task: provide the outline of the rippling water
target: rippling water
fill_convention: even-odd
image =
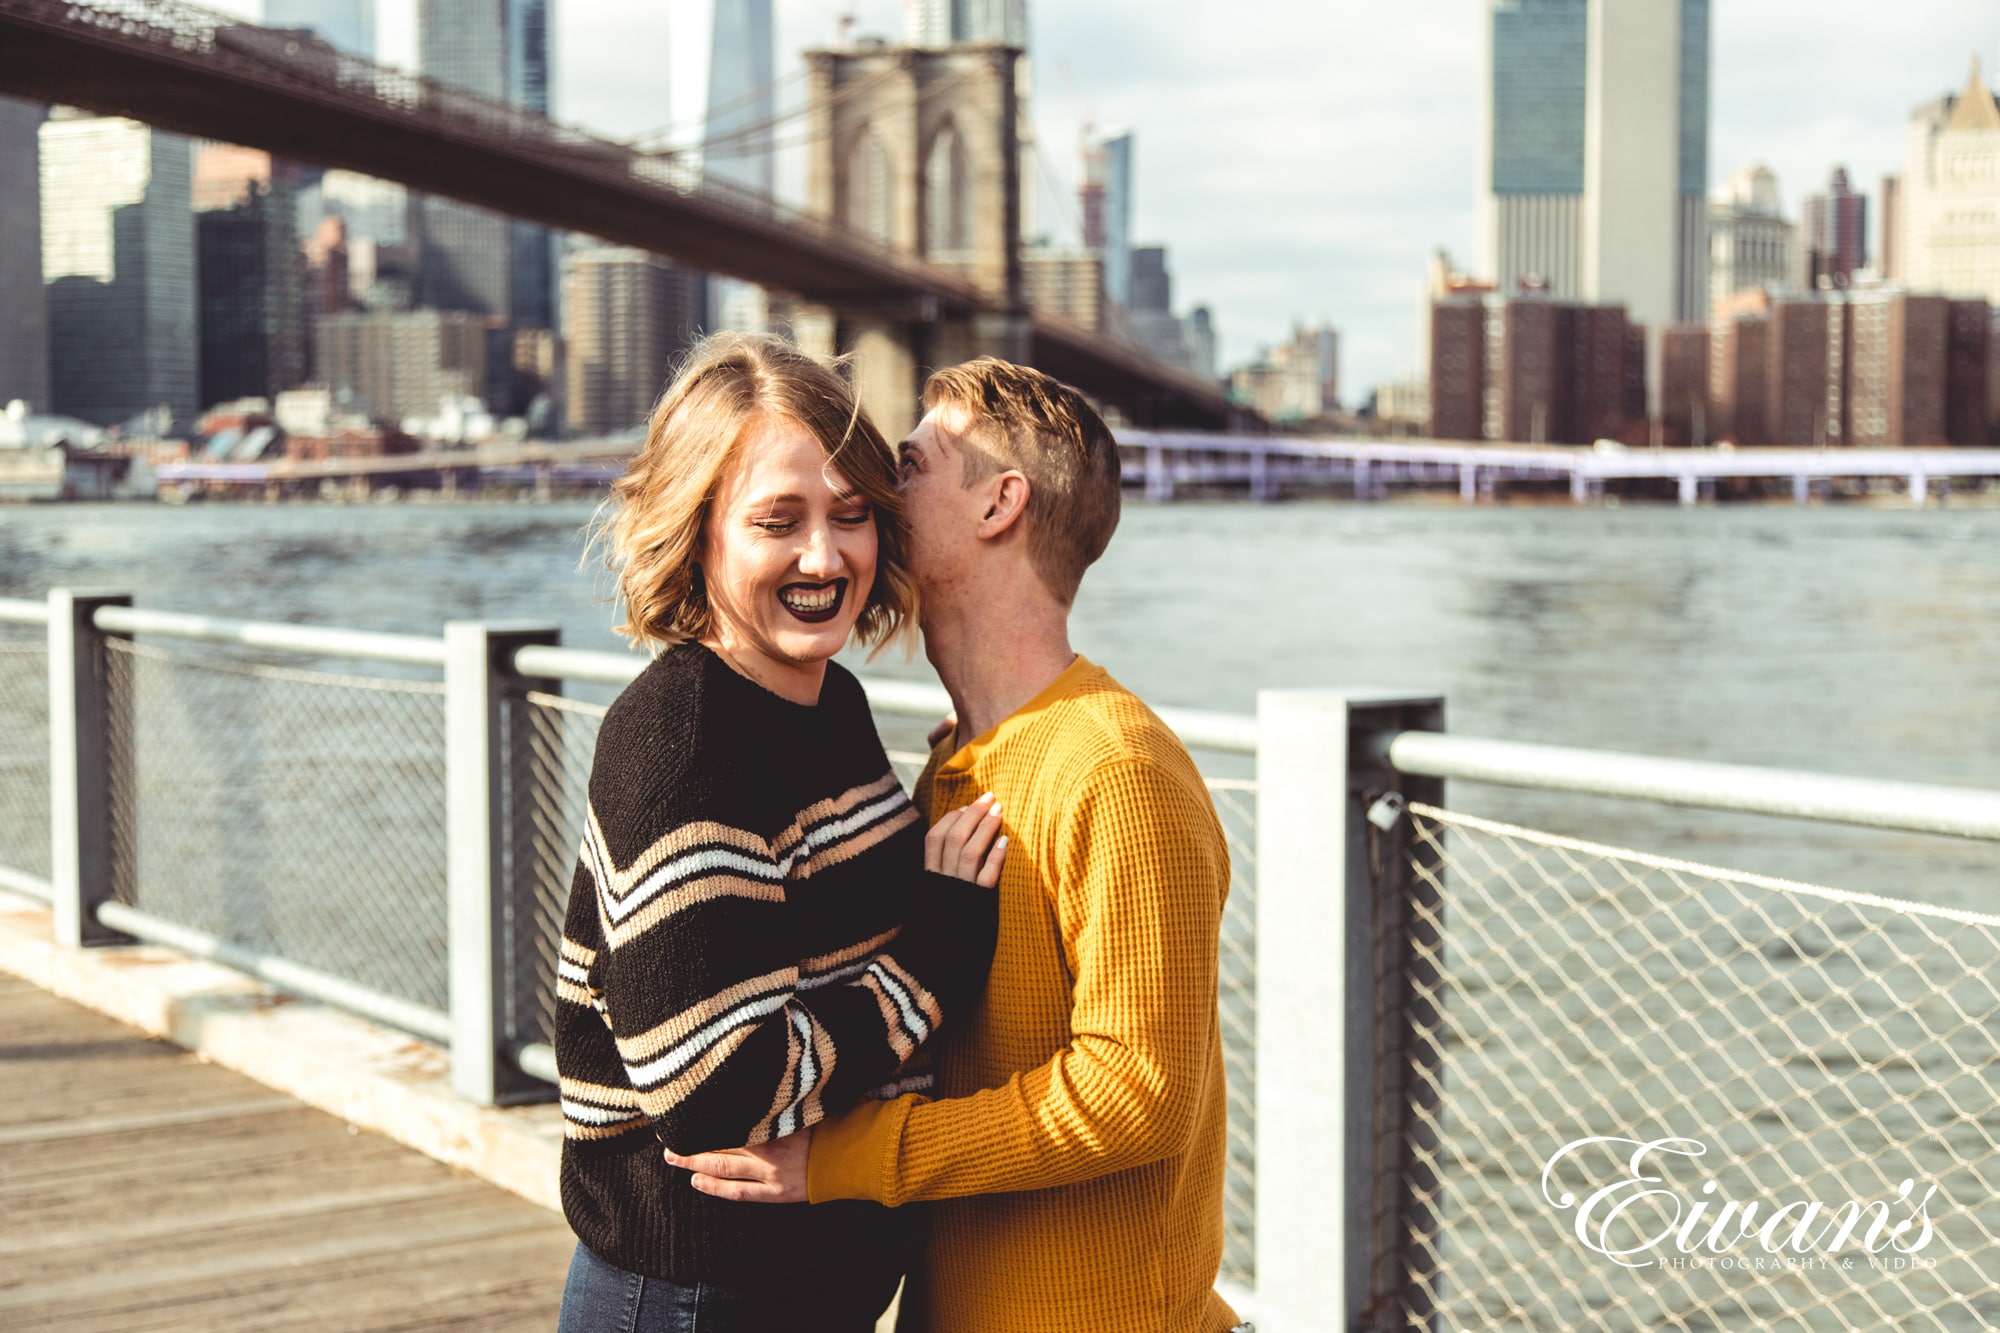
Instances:
[[[1332,504],[1131,504],[1111,550],[1086,581],[1075,614],[1075,644],[1155,703],[1250,711],[1258,688],[1356,684],[1433,688],[1446,696],[1450,728],[1469,734],[2000,789],[2000,511],[1846,508],[1481,508]],[[434,634],[447,617],[525,620],[559,625],[572,646],[615,647],[605,575],[580,563],[589,504],[59,506],[0,509],[0,595],[33,597],[58,584],[117,586],[151,607]],[[1479,789],[1461,783],[1451,798],[1496,818],[1547,821],[1565,831],[1748,869],[1972,907],[2000,903],[2000,856],[1980,845]],[[927,677],[927,665],[888,653],[868,670]]]

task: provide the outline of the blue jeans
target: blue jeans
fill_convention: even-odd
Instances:
[[[566,1278],[557,1333],[775,1333],[793,1330],[826,1333],[872,1333],[878,1315],[861,1315],[803,1303],[801,1294],[788,1288],[781,1275],[782,1261],[774,1258],[774,1282],[767,1288],[752,1290],[706,1284],[684,1285],[665,1279],[629,1273],[578,1243]]]

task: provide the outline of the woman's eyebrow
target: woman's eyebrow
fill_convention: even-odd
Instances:
[[[754,498],[745,503],[747,508],[755,509],[787,504],[802,505],[808,502],[806,496],[793,492]],[[856,500],[866,500],[859,491],[850,490],[834,490],[832,498],[835,503],[843,503]]]

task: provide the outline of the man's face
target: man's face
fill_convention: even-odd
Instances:
[[[944,405],[929,412],[899,447],[899,482],[908,530],[908,562],[912,575],[927,599],[948,591],[960,576],[977,541],[975,534],[980,514],[980,487],[963,485],[965,453],[958,436],[963,423],[961,409]]]

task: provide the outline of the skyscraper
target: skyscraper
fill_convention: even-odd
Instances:
[[[1827,193],[1807,196],[1803,202],[1800,230],[1805,262],[1805,278],[1808,286],[1848,287],[1855,272],[1868,262],[1867,197],[1852,191],[1844,167],[1833,172]]]
[[[373,60],[375,49],[375,0],[264,0],[264,25],[268,27],[311,29],[333,46],[366,59]]]
[[[161,406],[182,417],[197,411],[196,239],[191,198],[191,145],[187,139],[123,118],[60,115],[41,125],[42,266],[47,295],[53,411],[109,426]]]
[[[415,299],[424,306],[502,316],[520,325],[553,327],[555,267],[553,238],[547,228],[448,200],[427,197],[413,201],[412,220],[419,252]],[[548,0],[418,0],[418,65],[424,75],[544,116],[550,109]]]
[[[1105,298],[1121,307],[1129,307],[1132,263],[1130,237],[1133,136],[1126,132],[1085,145],[1082,182],[1078,193],[1083,223],[1083,246],[1102,255]]]
[[[294,236],[296,171],[259,151],[224,145],[206,145],[196,157],[195,193],[200,341],[199,382],[202,407],[249,397],[268,397],[301,384],[308,374],[303,256]]]
[[[1710,199],[1709,303],[1712,311],[1715,302],[1738,292],[1791,285],[1795,280],[1796,229],[1783,217],[1777,179],[1769,167],[1759,164],[1737,171]]]
[[[1482,266],[1503,293],[1518,289],[1524,278],[1558,298],[1623,303],[1637,322],[1655,325],[1702,317],[1706,308],[1709,0],[1488,0],[1480,185]]]
[[[940,46],[969,42],[996,42],[1023,48],[1028,44],[1026,0],[905,0],[905,43],[914,46]]]
[[[775,194],[774,116],[775,46],[772,0],[714,0],[703,156],[703,174],[767,196]],[[706,327],[763,330],[770,320],[763,290],[746,282],[712,277],[707,281],[706,310],[699,319]]]
[[[47,412],[50,407],[48,328],[42,276],[41,202],[36,184],[40,174],[39,129],[46,111],[42,106],[0,97],[0,179],[14,184],[0,191],[0,409],[15,399],[25,400],[35,412]]]
[[[704,173],[768,196],[775,192],[775,159],[773,142],[775,49],[772,0],[715,0],[703,158]]]
[[[2000,304],[2000,108],[1975,59],[1961,93],[1917,107],[1909,123],[1906,164],[1899,178],[1895,273],[1914,290],[1936,291]]]
[[[700,276],[643,251],[592,244],[572,251],[565,259],[563,333],[567,348],[567,407],[572,430],[589,435],[628,429],[644,422],[667,380],[675,359],[700,333],[703,294]]]

